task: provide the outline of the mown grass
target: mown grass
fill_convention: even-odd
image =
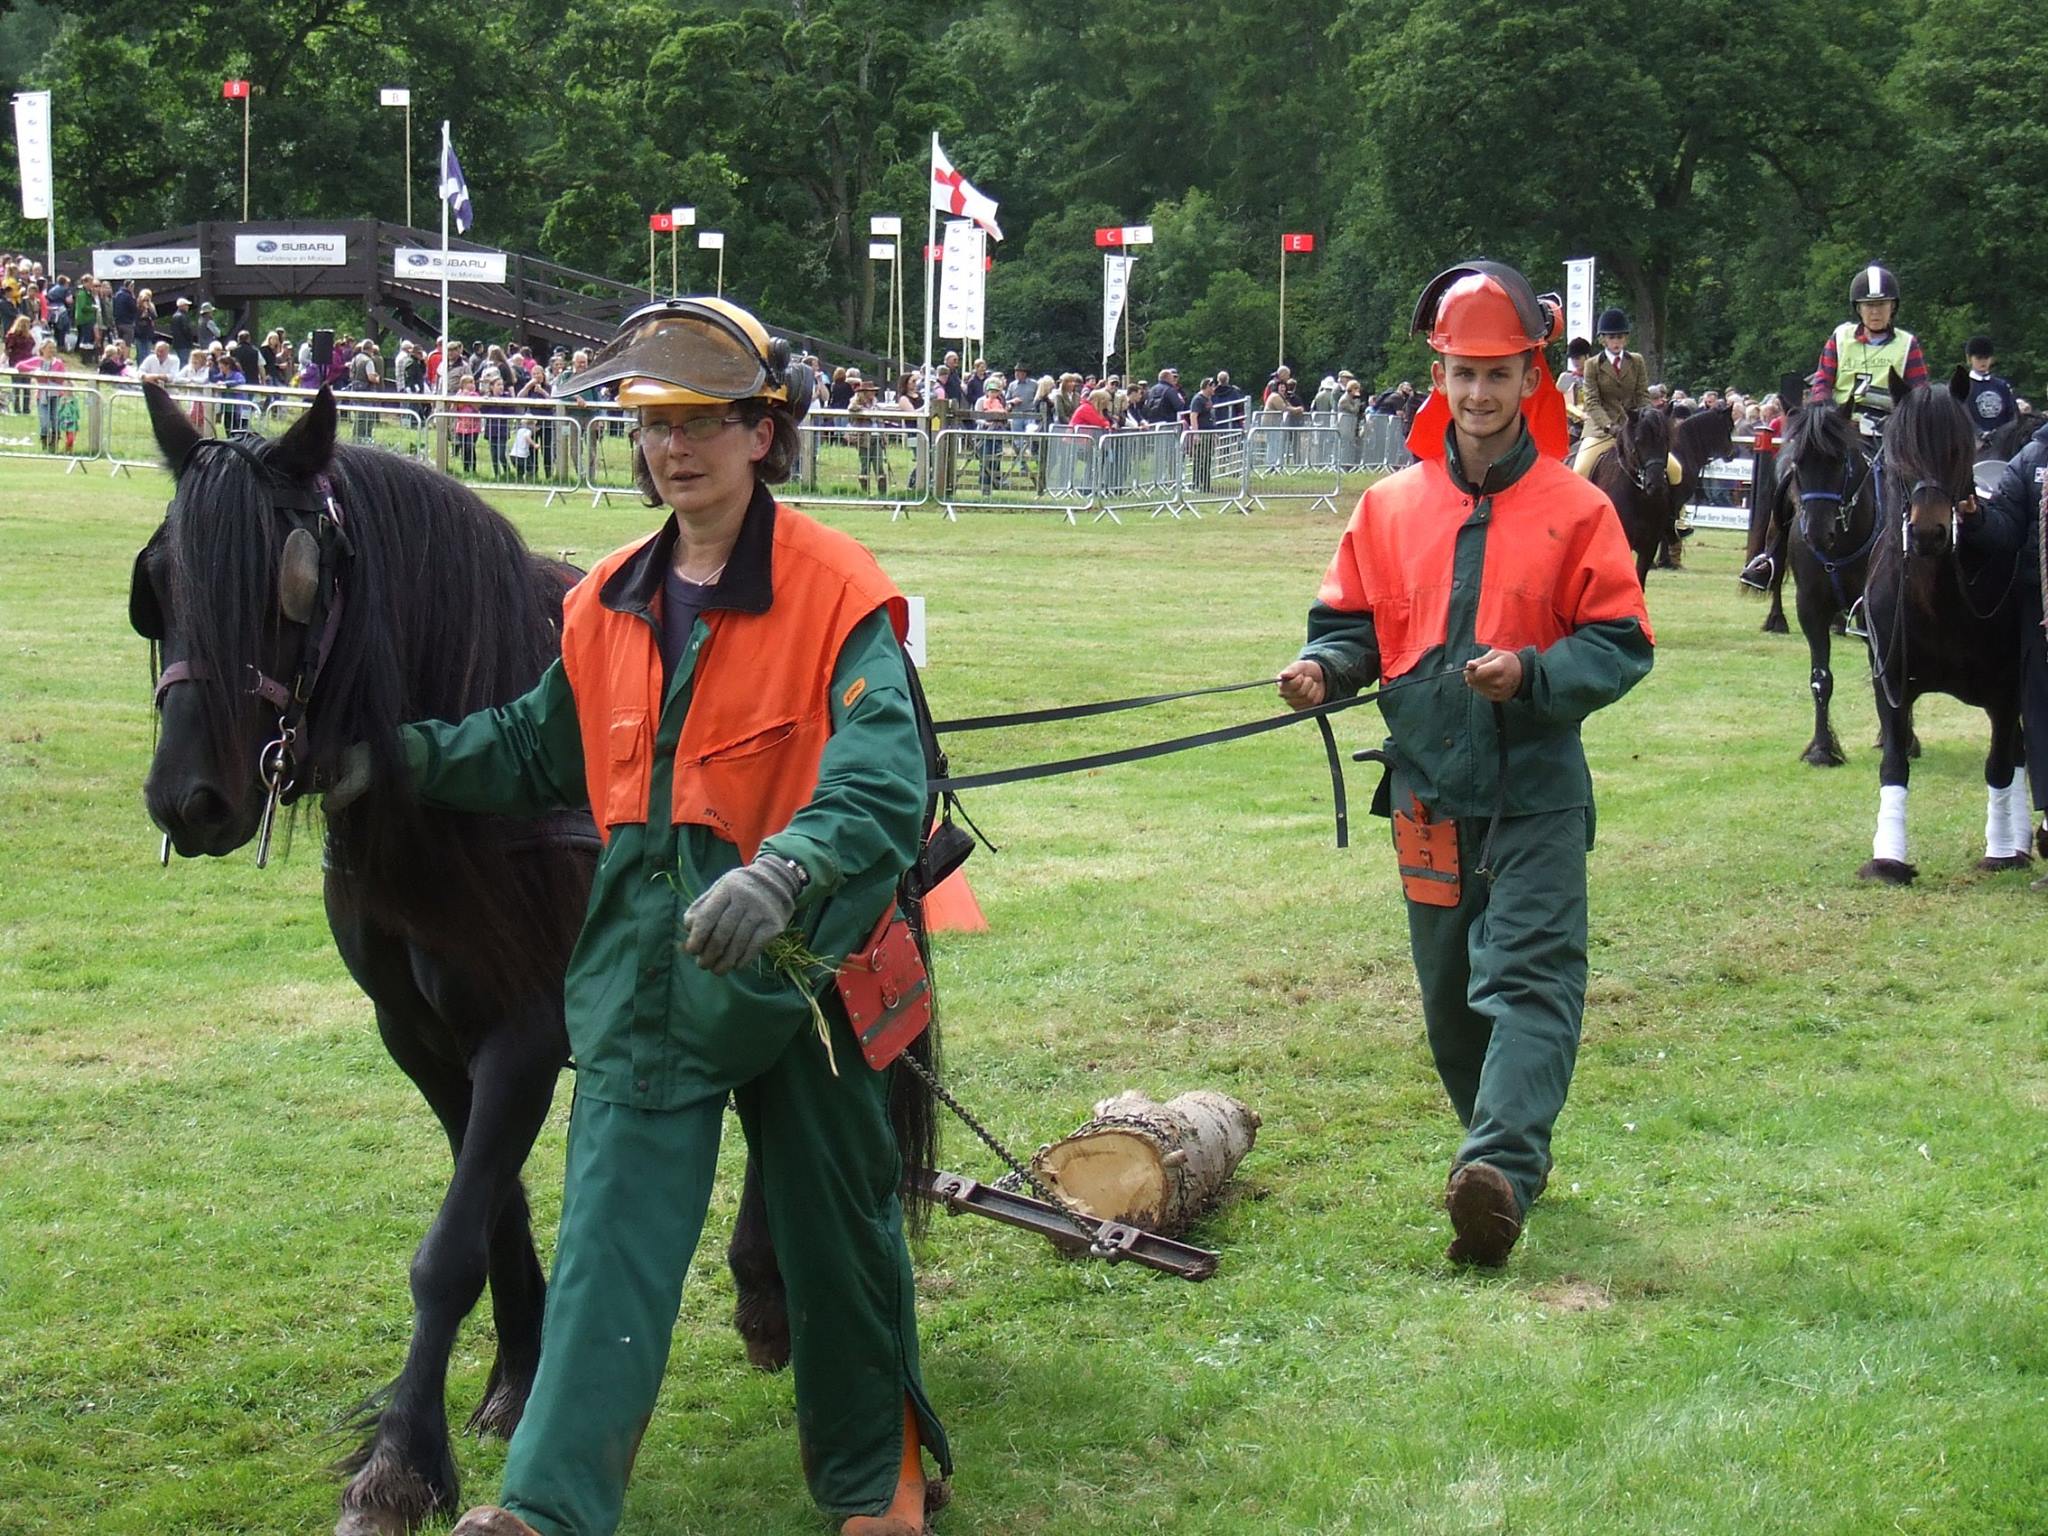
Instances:
[[[1658,669],[1587,732],[1601,798],[1586,1039],[1551,1190],[1505,1274],[1453,1272],[1437,1198],[1456,1131],[1423,1049],[1395,879],[1377,822],[1334,852],[1322,758],[1310,730],[972,798],[1002,852],[968,866],[994,931],[940,948],[953,1085],[1020,1145],[1066,1131],[1116,1089],[1223,1088],[1257,1107],[1265,1125],[1228,1202],[1195,1235],[1225,1255],[1207,1286],[1063,1261],[1007,1228],[941,1218],[919,1256],[927,1378],[960,1458],[954,1536],[1112,1531],[2001,1532],[2048,1530],[2042,1128],[2048,1112],[2040,906],[2021,875],[1980,876],[1982,718],[1942,701],[1922,708],[1913,828],[1918,888],[1859,886],[1875,806],[1873,716],[1844,647],[1838,722],[1851,767],[1806,769],[1805,654],[1733,594],[1734,536],[1704,534],[1685,573],[1652,578]],[[261,874],[246,857],[160,869],[138,794],[151,740],[143,645],[125,629],[127,563],[162,508],[164,485],[0,463],[0,1531],[305,1533],[332,1523],[337,1415],[396,1369],[407,1334],[406,1264],[446,1176],[439,1130],[382,1050],[320,918],[316,840]],[[1310,511],[1072,530],[1046,515],[900,521],[835,510],[931,608],[930,693],[941,716],[1254,677],[1290,657],[1338,521]],[[666,1394],[642,1452],[628,1532],[817,1531],[797,1470],[788,1380],[751,1374],[727,1325],[730,1286],[709,1248],[687,1292]],[[1245,717],[1266,705],[1231,699],[954,743],[963,770],[1091,749]],[[645,525],[642,510],[504,500],[534,546],[592,559]],[[565,1090],[528,1171],[544,1234],[558,1206]],[[491,1338],[481,1315],[464,1332],[450,1396],[458,1420],[481,1394]],[[468,1491],[492,1491],[503,1448],[462,1442]],[[712,1242],[737,1186],[733,1136]],[[954,1166],[996,1171],[957,1133]]]

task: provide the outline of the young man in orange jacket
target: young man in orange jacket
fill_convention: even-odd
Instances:
[[[1586,863],[1595,817],[1579,721],[1632,688],[1652,667],[1652,636],[1629,550],[1608,497],[1566,468],[1563,400],[1549,383],[1541,351],[1561,319],[1514,269],[1477,261],[1447,270],[1422,291],[1414,324],[1437,353],[1433,391],[1408,440],[1420,462],[1365,491],[1310,612],[1306,648],[1279,676],[1283,699],[1301,709],[1375,685],[1414,681],[1383,700],[1389,767],[1375,810],[1392,815],[1427,1031],[1438,1072],[1466,1131],[1446,1188],[1454,1263],[1504,1263],[1551,1168],[1551,1134],[1575,1066],[1587,973]]]

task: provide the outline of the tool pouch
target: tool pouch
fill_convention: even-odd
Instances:
[[[930,979],[909,923],[893,902],[864,946],[848,956],[836,973],[837,989],[868,1066],[878,1070],[890,1064],[929,1026],[934,1009]]]
[[[1460,903],[1462,890],[1457,825],[1454,819],[1435,820],[1417,798],[1411,795],[1408,809],[1395,809],[1392,816],[1398,865],[1405,896],[1414,903],[1440,907],[1455,907]]]

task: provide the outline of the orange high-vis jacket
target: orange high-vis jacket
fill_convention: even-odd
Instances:
[[[770,605],[760,614],[712,607],[701,618],[710,631],[697,656],[674,766],[670,812],[673,823],[706,825],[751,861],[763,840],[782,830],[813,795],[831,725],[830,688],[839,652],[858,623],[885,605],[899,642],[907,632],[908,606],[869,552],[853,539],[778,503],[772,544]],[[663,668],[656,628],[640,615],[607,608],[599,596],[609,576],[649,541],[644,538],[604,558],[569,594],[563,607],[562,662],[576,702],[589,803],[604,838],[617,824],[644,824],[649,818],[656,734],[663,702]]]
[[[1546,650],[1585,624],[1632,617],[1651,636],[1643,595],[1618,518],[1607,496],[1553,459],[1540,456],[1518,480],[1493,496],[1472,636],[1480,646]],[[1453,569],[1457,540],[1478,499],[1455,485],[1440,456],[1376,483],[1364,493],[1322,582],[1318,600],[1336,609],[1371,613],[1384,682],[1410,672],[1429,652],[1445,645],[1454,582],[1463,578]]]

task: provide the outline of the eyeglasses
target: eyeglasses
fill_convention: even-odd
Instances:
[[[694,416],[675,422],[647,422],[633,429],[630,435],[641,447],[667,448],[672,432],[679,432],[691,442],[708,442],[729,425],[745,424],[745,417],[735,414],[722,416]]]

